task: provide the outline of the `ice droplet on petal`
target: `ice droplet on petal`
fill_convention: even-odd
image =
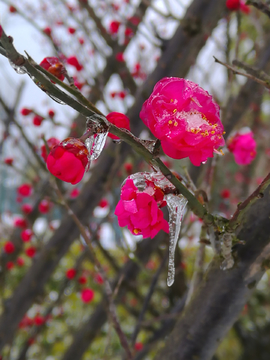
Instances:
[[[164,191],[165,189],[174,191],[175,190],[175,186],[159,171],[157,172],[140,172],[133,174],[128,177],[129,178],[133,180],[135,186],[141,191],[145,190],[146,186],[146,180],[153,182],[153,183]]]
[[[14,64],[10,59],[9,62],[11,66],[16,72],[16,73],[21,74],[26,74],[27,72],[26,68],[23,66],[21,66]]]
[[[185,210],[187,203],[187,199],[182,195],[177,195],[169,194],[164,198],[166,198],[167,204],[169,211],[169,228],[170,232],[169,249],[168,275],[167,280],[167,285],[170,286],[174,283],[175,273],[175,250],[178,239],[180,232],[182,220]]]

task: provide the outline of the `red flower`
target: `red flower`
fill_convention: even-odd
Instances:
[[[71,280],[72,279],[76,276],[76,270],[73,268],[71,268],[67,270],[66,273],[66,277]]]
[[[32,110],[27,108],[22,108],[21,111],[21,115],[26,116],[30,114],[31,112],[32,114]]]
[[[70,27],[69,26],[68,31],[70,34],[74,34],[76,31],[76,29],[72,27]]]
[[[23,218],[19,217],[21,218],[16,218],[14,221],[14,226],[17,227],[23,228],[27,227],[27,221]]]
[[[109,29],[111,34],[117,34],[119,29],[119,27],[121,23],[118,21],[112,21],[110,24]]]
[[[143,349],[143,344],[140,342],[136,342],[138,343],[135,343],[134,347],[136,351],[139,351]]]
[[[155,237],[160,230],[162,230],[168,233],[169,231],[169,226],[167,221],[163,217],[162,211],[158,208],[158,203],[164,205],[163,199],[164,195],[162,191],[155,187],[152,182],[144,191],[140,192],[134,184],[133,180],[128,178],[122,188],[120,200],[116,206],[115,213],[118,217],[118,222],[120,227],[128,226],[128,229],[135,235],[143,235],[143,238],[151,237],[151,238]]]
[[[125,163],[124,167],[128,175],[131,175],[133,168],[133,164],[129,163]]]
[[[79,283],[83,285],[87,283],[87,279],[86,276],[80,276],[78,280]]]
[[[21,238],[23,242],[29,242],[31,239],[33,235],[33,233],[31,229],[26,229],[22,231],[21,234]]]
[[[118,96],[122,99],[124,99],[126,97],[126,93],[123,91],[122,91],[118,93]]]
[[[219,116],[219,106],[215,103],[210,95],[203,89],[191,81],[174,77],[169,78],[164,78],[157,83],[149,99],[144,102],[140,115],[141,118],[145,124],[158,139],[160,139],[163,150],[167,155],[175,159],[180,159],[189,157],[193,165],[197,166],[206,161],[209,157],[213,157],[213,152],[217,151],[218,147],[224,145],[223,132],[224,129]]]
[[[8,261],[6,265],[7,270],[10,270],[14,268],[14,263],[12,261]]]
[[[33,119],[33,124],[36,126],[40,126],[42,122],[44,119],[43,117],[39,115],[35,115]]]
[[[221,194],[220,194],[223,199],[226,199],[230,197],[230,190],[229,189],[225,189],[223,190],[222,190]]]
[[[66,70],[62,62],[56,57],[45,57],[40,64],[40,66],[61,80],[64,80],[65,76],[64,75],[66,72]]]
[[[107,199],[103,198],[104,199],[101,199],[98,205],[99,207],[104,208],[108,206],[109,204]]]
[[[72,66],[73,66],[78,70],[76,71],[80,71],[84,68],[83,67],[79,62],[76,56],[69,56],[71,57],[67,58],[67,63]]]
[[[126,26],[125,32],[125,36],[130,37],[133,35],[133,30],[131,28],[127,27]]]
[[[5,243],[4,246],[4,250],[7,254],[11,254],[15,251],[15,247],[13,243],[10,241],[9,241]]]
[[[34,324],[37,326],[40,326],[44,324],[45,320],[46,319],[42,316],[38,314],[37,314],[33,320],[34,320]]]
[[[226,7],[231,11],[235,11],[239,10],[246,14],[248,14],[250,13],[250,9],[249,6],[246,5],[244,1],[240,0],[227,0],[226,3]]]
[[[85,41],[84,40],[83,38],[80,38],[78,39],[80,44],[83,45]]]
[[[52,32],[51,28],[49,27],[47,27],[43,29],[43,33],[44,33],[50,37]]]
[[[34,246],[30,246],[32,247],[28,247],[25,251],[25,253],[28,257],[32,258],[34,256],[36,252],[36,248]]]
[[[84,85],[85,85],[85,83],[79,82],[79,81],[76,76],[73,77],[74,83],[74,84],[80,91]]]
[[[229,138],[227,143],[228,143],[228,150],[234,154],[235,162],[240,165],[247,165],[251,163],[254,159],[256,155],[256,141],[254,140],[252,131],[245,132],[245,127],[234,135]]]
[[[51,203],[47,200],[45,199],[41,201],[38,207],[40,213],[44,214],[48,213],[51,207]]]
[[[74,185],[78,183],[83,178],[86,168],[88,164],[88,151],[86,147],[83,142],[78,139],[72,138],[67,138],[58,145],[54,146],[47,158],[47,167],[50,172],[59,179],[63,181],[69,182]]]
[[[13,163],[13,158],[5,158],[4,161],[5,164],[11,166]]]
[[[240,0],[227,0],[226,2],[226,6],[229,10],[233,11],[235,10],[239,10],[240,6]]]
[[[100,284],[100,285],[104,283],[103,277],[99,274],[99,273],[95,275],[94,279],[96,283]]]
[[[88,303],[92,301],[94,297],[94,291],[92,289],[88,288],[81,290],[81,299],[84,303]]]
[[[16,13],[17,11],[17,9],[13,6],[11,5],[9,8],[9,12],[12,13]]]
[[[124,56],[125,55],[121,52],[119,53],[117,53],[116,56],[115,55],[117,61],[120,62],[124,62],[125,61]]]
[[[22,257],[18,257],[16,261],[17,265],[20,267],[24,266],[25,263],[23,258]]]
[[[124,128],[125,129],[130,130],[130,124],[129,126],[130,121],[128,117],[125,115],[121,113],[117,112],[110,112],[106,117],[109,122],[116,126],[120,128]],[[108,136],[113,139],[118,139],[120,138],[116,136],[110,133],[109,132]]]
[[[25,183],[23,184],[19,187],[18,187],[17,191],[19,195],[26,197],[30,196],[32,191],[32,186],[29,184]]]
[[[50,150],[56,145],[58,145],[60,142],[61,141],[56,138],[51,138],[47,140],[47,144]],[[47,160],[47,156],[48,156],[46,147],[47,146],[43,145],[41,147],[41,155],[45,162]]]
[[[80,190],[78,188],[74,188],[71,192],[70,194],[70,198],[74,199],[74,198],[78,197],[79,193],[80,195]]]
[[[32,212],[33,208],[30,204],[23,204],[21,208],[22,212],[24,212],[26,214],[30,214]]]
[[[53,118],[55,116],[55,112],[53,110],[49,110],[48,112],[48,116],[51,118]]]

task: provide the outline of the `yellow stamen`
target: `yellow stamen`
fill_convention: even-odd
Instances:
[[[174,126],[177,126],[178,124],[178,122],[176,120],[174,123]]]
[[[170,121],[169,119],[168,124],[172,124],[173,123],[171,119]]]
[[[177,109],[174,109],[173,112],[174,115],[177,111]]]

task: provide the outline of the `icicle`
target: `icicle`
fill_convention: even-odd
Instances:
[[[15,64],[10,60],[9,61],[9,62],[11,66],[16,72],[16,73],[21,74],[26,74],[27,72],[26,68],[23,66],[19,66]]]
[[[99,133],[94,135],[94,140],[90,153],[90,160],[96,160],[100,155],[104,147],[108,133],[108,132],[104,133]]]
[[[182,195],[176,195],[170,194],[165,197],[167,202],[168,210],[169,208],[169,227],[170,231],[169,252],[168,274],[167,281],[167,285],[170,286],[174,283],[175,273],[175,250],[178,239],[180,232],[182,220],[187,202],[186,198]]]

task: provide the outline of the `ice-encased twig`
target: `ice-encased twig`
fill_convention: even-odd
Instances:
[[[175,273],[175,251],[180,232],[182,220],[185,210],[187,203],[187,199],[182,195],[176,195],[170,194],[165,197],[167,202],[167,204],[169,211],[169,228],[170,232],[169,249],[168,273],[167,281],[167,285],[170,286],[174,283]]]

